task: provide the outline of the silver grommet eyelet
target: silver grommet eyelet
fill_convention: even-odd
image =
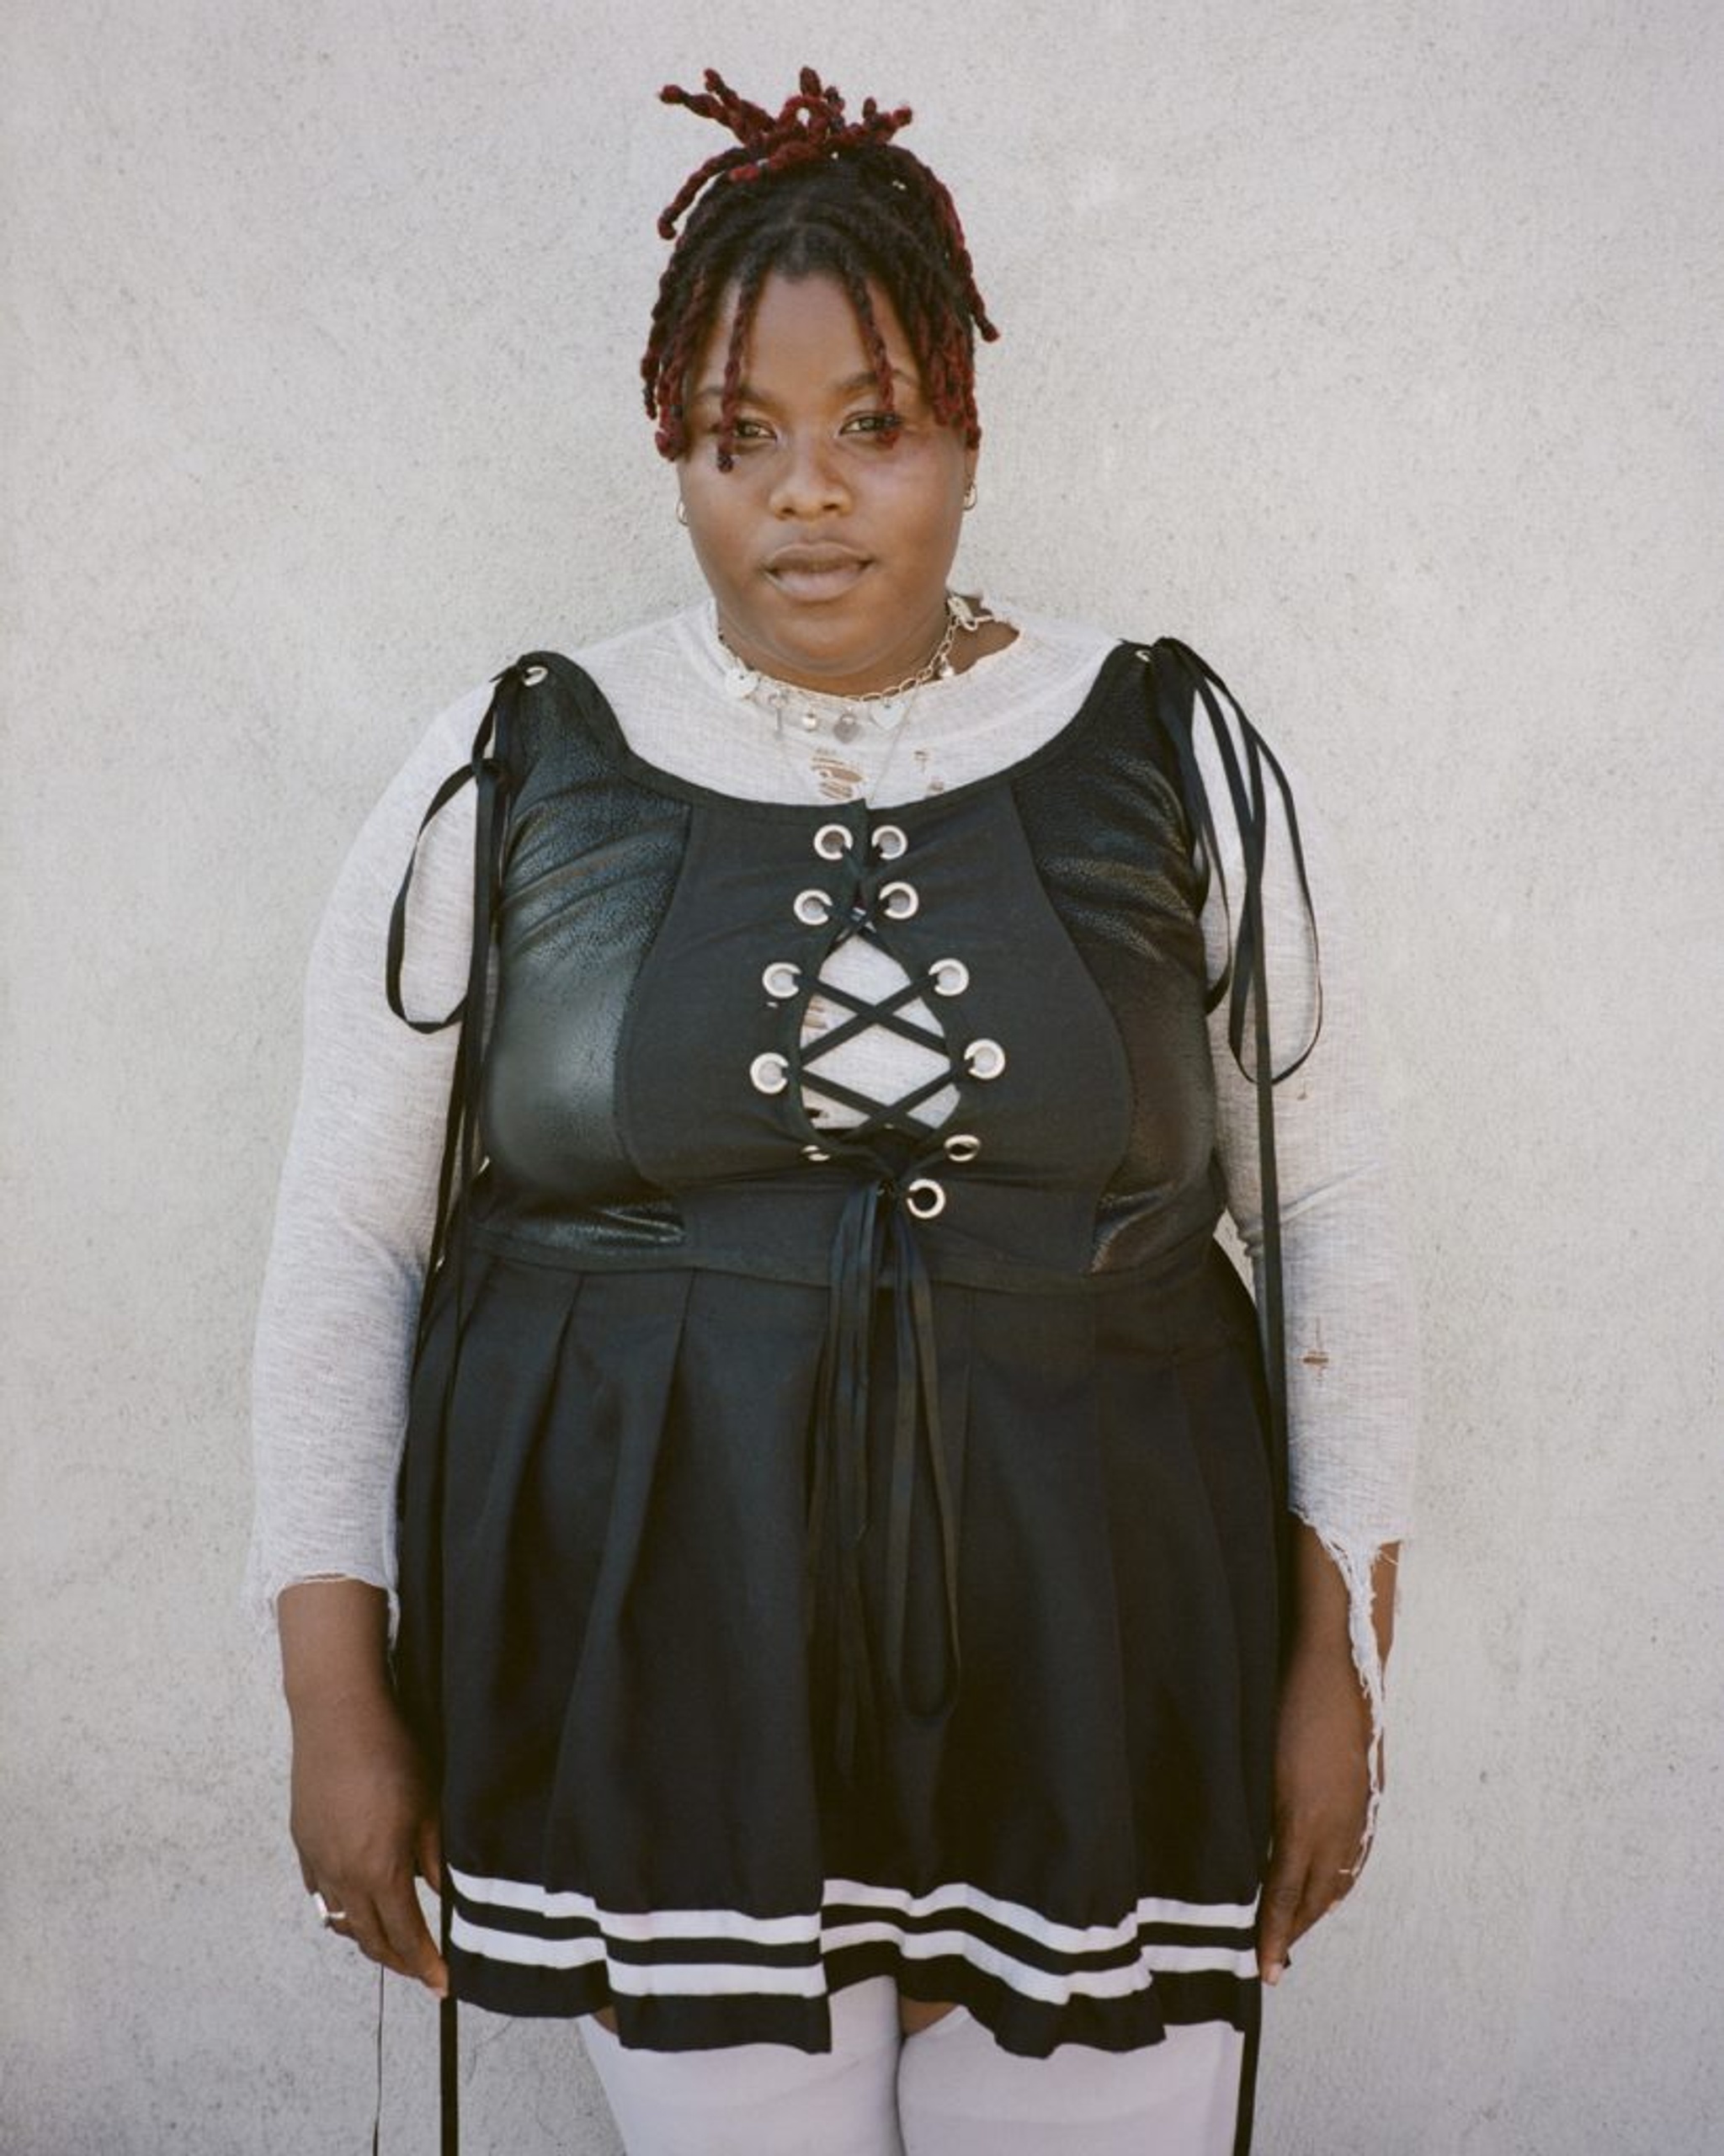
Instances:
[[[765,968],[761,977],[763,986],[768,996],[774,1001],[785,1001],[794,998],[800,989],[801,971],[794,963],[787,961],[774,961]]]
[[[536,687],[546,680],[548,670],[541,665],[535,665],[524,669],[520,677],[522,685],[528,688]]]
[[[891,860],[900,858],[907,849],[907,838],[901,828],[891,824],[884,824],[876,828],[872,835],[871,843],[873,849],[882,860]]]
[[[904,1190],[903,1201],[906,1207],[917,1219],[928,1220],[935,1217],[944,1211],[947,1201],[946,1194],[942,1185],[932,1178],[924,1176],[913,1179]]]
[[[974,1160],[982,1151],[981,1140],[972,1133],[953,1133],[944,1141],[944,1149],[947,1158],[955,1163],[962,1164]]]
[[[980,1080],[990,1080],[1000,1075],[1006,1065],[1005,1053],[1000,1044],[990,1039],[981,1039],[968,1044],[963,1051],[966,1066],[971,1075]]]
[[[798,920],[810,926],[822,926],[829,919],[833,908],[833,899],[827,892],[810,888],[799,892],[794,902],[793,912]]]
[[[962,961],[954,958],[942,958],[933,962],[927,970],[934,993],[944,998],[961,994],[969,986],[971,978],[968,968]]]
[[[831,1156],[816,1145],[811,1143],[804,1145],[801,1148],[802,1156],[811,1163],[818,1164],[829,1162]]]
[[[769,1051],[755,1057],[749,1067],[750,1081],[759,1092],[771,1096],[785,1091],[789,1083],[787,1059],[779,1051]]]
[[[907,882],[895,881],[883,886],[879,895],[881,906],[888,918],[903,920],[914,917],[919,908],[919,897],[914,887]]]
[[[825,860],[838,860],[850,850],[854,844],[853,834],[844,825],[829,822],[817,829],[812,841],[814,852]]]

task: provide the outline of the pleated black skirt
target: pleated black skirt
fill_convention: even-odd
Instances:
[[[769,2040],[823,2049],[832,1990],[885,1972],[910,1995],[965,2003],[1008,2050],[1035,2057],[1070,2041],[1120,2050],[1155,2042],[1168,2022],[1247,2019],[1256,1981],[1252,1935],[1265,1841],[1275,1658],[1273,1520],[1252,1311],[1219,1253],[1170,1306],[1164,1286],[1147,1307],[1127,1278],[1091,1293],[1028,1295],[937,1286],[938,1417],[955,1525],[955,1633],[944,1625],[945,1567],[928,1488],[912,1489],[899,1665],[865,1669],[865,1733],[843,1765],[833,1754],[836,1647],[809,1564],[808,1516],[827,1297],[822,1289],[709,1270],[579,1270],[479,1249],[436,1307],[417,1376],[404,1485],[402,1692],[444,1777],[444,1848],[455,1884],[452,1970],[458,1995],[509,2015],[577,2015],[612,2006],[625,2042],[670,2050]],[[885,1513],[897,1425],[891,1355],[881,1340],[863,1464],[875,1502],[857,1568],[867,1638],[894,1637]]]

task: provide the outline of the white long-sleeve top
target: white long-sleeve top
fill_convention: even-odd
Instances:
[[[257,1505],[246,1592],[261,1622],[285,1584],[339,1576],[395,1589],[395,1488],[420,1285],[427,1258],[455,1035],[416,1035],[390,1013],[383,990],[389,911],[424,810],[441,779],[466,763],[492,689],[477,687],[437,718],[367,820],[340,875],[316,938],[306,990],[303,1077],[262,1298],[253,1373]],[[1353,1596],[1354,1654],[1380,1724],[1381,1687],[1369,1628],[1370,1562],[1408,1526],[1418,1406],[1414,1312],[1388,1194],[1346,910],[1322,824],[1301,794],[1297,808],[1322,953],[1322,1025],[1315,1049],[1275,1091],[1288,1350],[1290,1498],[1344,1571]],[[916,692],[907,717],[894,727],[868,716],[839,740],[827,700],[795,698],[778,715],[738,688],[709,603],[574,654],[608,699],[635,753],[684,779],[751,800],[867,800],[886,808],[991,775],[1031,753],[1071,718],[1115,641],[1099,631],[997,606],[1019,632],[1009,647]],[[404,988],[410,1011],[441,1014],[463,993],[471,934],[473,795],[466,789],[426,833],[413,884]],[[1312,1029],[1316,978],[1303,900],[1285,844],[1272,849],[1265,892],[1265,954],[1278,1070],[1296,1058]],[[1227,1043],[1225,1003],[1211,1018],[1219,1153],[1230,1216],[1260,1274],[1262,1221],[1256,1099]],[[1211,977],[1219,976],[1245,878],[1217,753],[1200,727],[1199,750],[1221,855],[1203,918]],[[904,1089],[910,1045],[884,1031],[854,1045],[851,1082],[883,1099]],[[829,972],[878,959],[859,939],[838,950]]]

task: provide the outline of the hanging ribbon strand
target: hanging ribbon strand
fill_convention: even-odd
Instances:
[[[1322,1022],[1318,937],[1292,793],[1282,767],[1218,675],[1188,646],[1171,638],[1159,640],[1145,652],[1154,708],[1177,755],[1200,880],[1200,912],[1212,881],[1219,885],[1227,929],[1227,956],[1206,998],[1211,1011],[1228,997],[1228,1039],[1234,1058],[1255,1088],[1260,1165],[1263,1245],[1261,1323],[1270,1413],[1269,1445],[1281,1568],[1285,1577],[1290,1545],[1288,1476],[1289,1423],[1284,1264],[1274,1127],[1274,1088],[1302,1067],[1316,1046]],[[1269,780],[1274,780],[1301,899],[1316,988],[1310,1035],[1280,1070],[1274,1063],[1263,893],[1271,837]],[[1201,711],[1223,771],[1242,857],[1243,885],[1237,929],[1213,813],[1198,757],[1195,728]]]

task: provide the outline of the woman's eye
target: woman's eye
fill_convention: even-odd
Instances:
[[[738,444],[758,442],[769,439],[769,430],[763,421],[739,417],[733,423],[731,430],[733,440]],[[724,431],[721,423],[713,429],[715,435]]]
[[[865,413],[854,415],[845,422],[844,431],[882,438],[891,438],[900,430],[902,422],[898,413],[888,411]]]

